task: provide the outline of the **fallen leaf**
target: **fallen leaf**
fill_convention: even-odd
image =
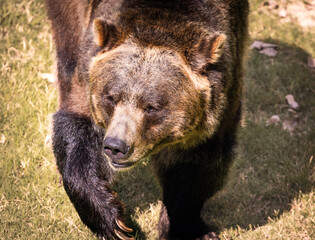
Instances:
[[[260,50],[262,50],[264,48],[278,48],[278,46],[274,44],[267,43],[260,41],[255,40],[253,43],[254,44],[251,44],[250,48],[252,49],[254,48]]]
[[[259,53],[267,55],[273,57],[277,55],[277,52],[278,46],[274,44],[271,44],[260,41],[254,41],[254,43],[249,47],[252,49],[256,49],[260,52]]]
[[[4,144],[5,142],[5,136],[2,134],[0,134],[0,144]]]
[[[43,79],[47,80],[51,83],[54,83],[56,80],[53,74],[49,73],[39,73],[40,77]]]
[[[308,57],[307,62],[308,67],[313,68],[315,68],[315,59],[311,57]]]
[[[299,108],[299,104],[294,100],[294,96],[290,94],[285,97],[287,101],[287,102],[290,106],[290,107],[294,109],[298,109]]]
[[[279,125],[277,124],[281,121],[279,116],[277,115],[273,115],[268,121],[269,126],[270,124]]]
[[[264,48],[263,50],[259,51],[259,53],[272,57],[276,56],[277,54],[277,50],[273,48]]]

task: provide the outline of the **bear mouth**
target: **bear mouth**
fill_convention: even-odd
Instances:
[[[114,169],[117,170],[121,170],[131,168],[134,164],[135,166],[135,162],[125,161],[117,160],[109,159],[110,166]]]
[[[134,148],[131,148],[131,149],[127,155],[123,157],[121,157],[118,155],[108,154],[106,150],[103,153],[111,168],[118,171],[121,170],[127,170],[133,167],[139,163],[140,162],[147,160],[150,155],[151,152],[147,153],[146,153],[143,151],[137,154],[134,153]]]
[[[114,169],[115,170],[119,170],[131,168],[136,162],[131,160],[130,157],[131,156],[133,152],[133,148],[127,149],[129,150],[125,153],[123,153],[119,151],[115,151],[115,149],[111,149],[105,146],[103,154],[105,155],[105,157],[109,163],[110,167]]]

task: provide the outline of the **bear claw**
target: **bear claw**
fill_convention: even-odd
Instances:
[[[203,236],[201,240],[219,240],[219,238],[217,234],[213,232],[209,233],[207,235]]]
[[[133,232],[133,229],[130,228],[125,225],[121,220],[117,219],[115,219],[116,223],[117,224],[119,228],[125,232],[129,233]]]
[[[123,233],[115,229],[114,231],[117,237],[122,240],[134,240],[134,238],[132,237],[128,237]]]

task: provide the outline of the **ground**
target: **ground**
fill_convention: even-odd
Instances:
[[[315,81],[315,71],[307,65],[307,57],[315,58],[315,28],[299,18],[303,16],[310,16],[309,11],[314,8],[314,1],[277,0],[278,7],[273,7],[270,1],[251,0],[250,30],[251,42],[257,40],[278,45],[278,52],[274,58],[261,54],[256,50],[249,50],[246,67],[246,110],[240,135],[238,153],[226,187],[205,205],[203,212],[204,219],[215,224],[220,228],[221,239],[315,239],[314,223],[315,217],[314,209],[315,203],[314,188],[315,178],[314,159]],[[21,0],[0,2],[0,174],[0,239],[96,239],[82,223],[67,197],[60,181],[50,147],[49,118],[57,108],[57,93],[54,83],[49,82],[46,77],[51,80],[52,76],[43,73],[53,73],[53,46],[48,23],[42,2],[38,0],[29,1]],[[121,198],[126,204],[130,215],[129,224],[142,230],[137,232],[138,239],[155,239],[160,203],[160,191],[148,168],[144,165],[121,175],[115,187]],[[285,96],[291,93],[299,105],[298,109],[291,108],[287,103]],[[281,119],[274,124],[270,119],[275,114]],[[293,4],[299,5],[299,11],[291,11]],[[278,13],[283,8],[286,12],[286,17]],[[293,127],[283,129],[289,121]]]

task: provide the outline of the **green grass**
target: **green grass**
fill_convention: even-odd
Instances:
[[[217,225],[221,231],[221,239],[315,239],[314,188],[315,179],[314,156],[315,84],[315,71],[307,67],[306,60],[309,55],[315,57],[315,30],[303,28],[295,21],[284,23],[278,17],[262,7],[263,1],[251,0],[250,30],[251,38],[277,44],[281,47],[278,55],[273,58],[262,55],[254,50],[249,51],[246,70],[246,106],[245,125],[240,131],[238,153],[225,188],[205,205],[203,215],[206,220]],[[0,239],[96,239],[82,223],[66,195],[61,183],[49,144],[45,144],[46,136],[50,134],[50,116],[57,108],[57,91],[55,86],[40,77],[40,73],[53,72],[54,52],[48,22],[46,17],[43,3],[38,0],[0,1],[0,134],[5,136],[5,143],[0,145]],[[156,239],[156,226],[158,219],[160,203],[160,190],[148,166],[143,165],[129,172],[120,175],[115,187],[120,197],[127,204],[127,212],[131,216],[128,223],[141,229],[143,233],[137,232],[138,239]],[[285,99],[286,94],[293,94],[300,107],[299,111],[290,111]],[[297,125],[294,131],[290,133],[281,127],[284,120],[296,121]],[[272,115],[278,115],[282,121],[276,126],[266,124]],[[282,0],[281,5],[295,2]]]

